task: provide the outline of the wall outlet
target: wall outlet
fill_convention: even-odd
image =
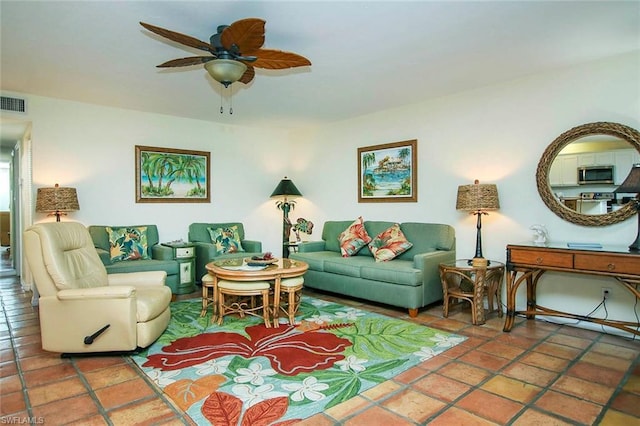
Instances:
[[[602,295],[602,299],[604,300],[608,300],[611,296],[611,289],[609,288],[604,287],[602,288],[601,289]]]

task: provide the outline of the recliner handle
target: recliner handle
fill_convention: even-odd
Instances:
[[[84,340],[84,344],[89,345],[91,345],[97,337],[98,337],[111,326],[108,324],[103,327],[91,335],[85,337]]]

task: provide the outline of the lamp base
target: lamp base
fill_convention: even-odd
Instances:
[[[490,262],[485,258],[481,257],[473,257],[475,258],[471,259],[471,265],[474,267],[484,267],[488,266]]]

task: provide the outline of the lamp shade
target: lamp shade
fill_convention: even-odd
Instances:
[[[244,63],[230,59],[215,59],[205,63],[205,68],[211,76],[213,78],[227,87],[232,83],[238,81],[248,68]]]
[[[270,198],[279,197],[283,197],[281,196],[292,198],[292,197],[303,196],[292,181],[285,176],[279,183],[272,193]]]
[[[79,206],[76,189],[68,187],[60,187],[57,183],[55,187],[39,188],[37,192],[36,205],[36,212],[53,213],[59,216],[60,213],[65,212],[75,211],[79,210]]]
[[[495,184],[480,184],[478,180],[475,180],[474,184],[468,185],[462,185],[458,187],[456,209],[467,211],[483,211],[496,210],[500,208],[497,187]]]
[[[633,165],[629,174],[623,182],[617,189],[612,192],[617,193],[640,193],[640,163],[633,164]]]

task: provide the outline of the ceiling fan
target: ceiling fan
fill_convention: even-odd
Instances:
[[[142,22],[139,23],[149,31],[186,46],[198,49],[209,53],[211,55],[180,58],[165,62],[156,66],[160,68],[182,67],[202,64],[212,77],[226,87],[237,81],[246,84],[252,81],[255,76],[255,68],[272,69],[284,69],[312,65],[308,59],[295,53],[262,48],[265,40],[265,21],[257,18],[247,18],[235,22],[230,25],[219,25],[216,34],[211,35],[209,43],[204,42],[192,37]]]

